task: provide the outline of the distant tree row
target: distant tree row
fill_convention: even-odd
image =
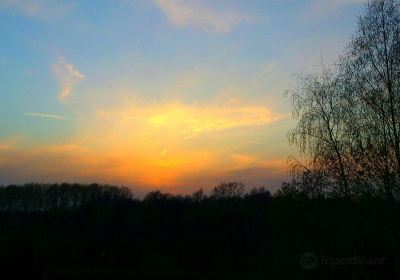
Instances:
[[[400,197],[400,8],[398,0],[381,0],[367,2],[365,13],[359,17],[358,28],[341,56],[335,65],[322,65],[322,71],[315,74],[301,76],[297,88],[288,92],[291,99],[294,117],[297,121],[297,125],[289,134],[290,143],[297,146],[306,159],[306,163],[291,158],[291,169],[293,173],[293,181],[284,183],[281,193],[305,192],[312,196],[336,196],[355,197],[365,194],[393,199]]]
[[[118,203],[131,200],[133,197],[131,190],[125,187],[118,187],[114,186],[93,184],[89,185],[71,184],[43,184],[33,183],[19,186],[13,185],[0,188],[0,211],[45,211],[53,209],[77,209],[87,204],[101,202],[105,204]]]
[[[44,184],[32,183],[18,186],[12,185],[5,187],[0,187],[0,211],[4,212],[35,211],[47,211],[56,209],[69,210],[79,209],[91,205],[102,206],[122,204],[140,201],[134,197],[131,188],[94,184],[87,185],[79,184]],[[271,196],[270,192],[263,187],[254,189],[245,194],[245,185],[240,182],[222,182],[212,189],[211,193],[208,197],[202,188],[191,195],[184,196],[180,195],[174,195],[157,191],[149,192],[143,199],[143,203],[150,203],[154,202],[159,203],[163,201],[178,201],[199,202],[205,200],[232,200],[252,198],[254,199],[261,198],[269,199]]]

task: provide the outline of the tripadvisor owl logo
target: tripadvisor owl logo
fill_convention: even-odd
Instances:
[[[314,253],[310,252],[305,252],[307,253],[302,254],[300,258],[300,263],[301,267],[307,270],[311,270],[317,267],[318,263],[318,258]]]

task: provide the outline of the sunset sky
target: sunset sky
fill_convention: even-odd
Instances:
[[[286,134],[293,125],[289,103],[283,96],[286,89],[294,88],[297,74],[318,71],[318,64],[333,62],[356,28],[357,16],[362,10],[363,0],[95,0],[0,0],[0,184],[35,182],[96,182],[130,186],[140,192],[156,189],[174,193],[189,193],[198,188],[208,189],[222,180],[240,180],[250,188],[264,186],[274,191],[288,175],[286,164],[288,157],[297,151],[288,145]]]

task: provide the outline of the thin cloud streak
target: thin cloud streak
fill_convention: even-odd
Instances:
[[[29,116],[33,117],[46,118],[54,119],[59,120],[64,120],[69,121],[80,120],[82,119],[73,118],[60,115],[49,114],[45,113],[33,112],[23,112],[23,114]]]

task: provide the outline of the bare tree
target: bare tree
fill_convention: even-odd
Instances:
[[[350,195],[349,184],[349,168],[347,164],[346,144],[344,135],[345,131],[344,126],[344,112],[346,108],[342,101],[338,85],[338,80],[333,70],[323,65],[321,73],[301,77],[298,88],[287,93],[291,98],[291,102],[293,110],[293,116],[297,121],[297,126],[289,132],[289,142],[299,147],[301,153],[311,159],[309,166],[300,165],[295,160],[294,169],[301,167],[300,172],[310,172],[310,168],[315,171],[325,174],[331,179],[331,183],[337,186],[343,194]]]
[[[366,191],[392,198],[398,194],[400,173],[400,12],[398,0],[375,0],[367,3],[365,15],[360,16],[357,31],[335,67],[323,67],[320,73],[309,75],[301,78],[298,88],[290,92],[294,116],[298,124],[289,134],[290,143],[299,146],[300,152],[310,158],[310,164],[302,165],[295,161],[294,169],[301,167],[301,172],[313,172],[326,177],[330,183],[330,190],[343,195],[350,196]]]
[[[393,192],[397,190],[400,171],[400,13],[398,1],[392,0],[370,1],[366,7],[366,13],[359,18],[358,30],[354,36],[341,60],[341,75],[348,91],[347,99],[353,104],[352,111],[352,125],[348,124],[348,132],[353,138],[353,149],[360,156],[365,176],[377,179],[375,183],[381,185],[386,195],[393,196]]]

